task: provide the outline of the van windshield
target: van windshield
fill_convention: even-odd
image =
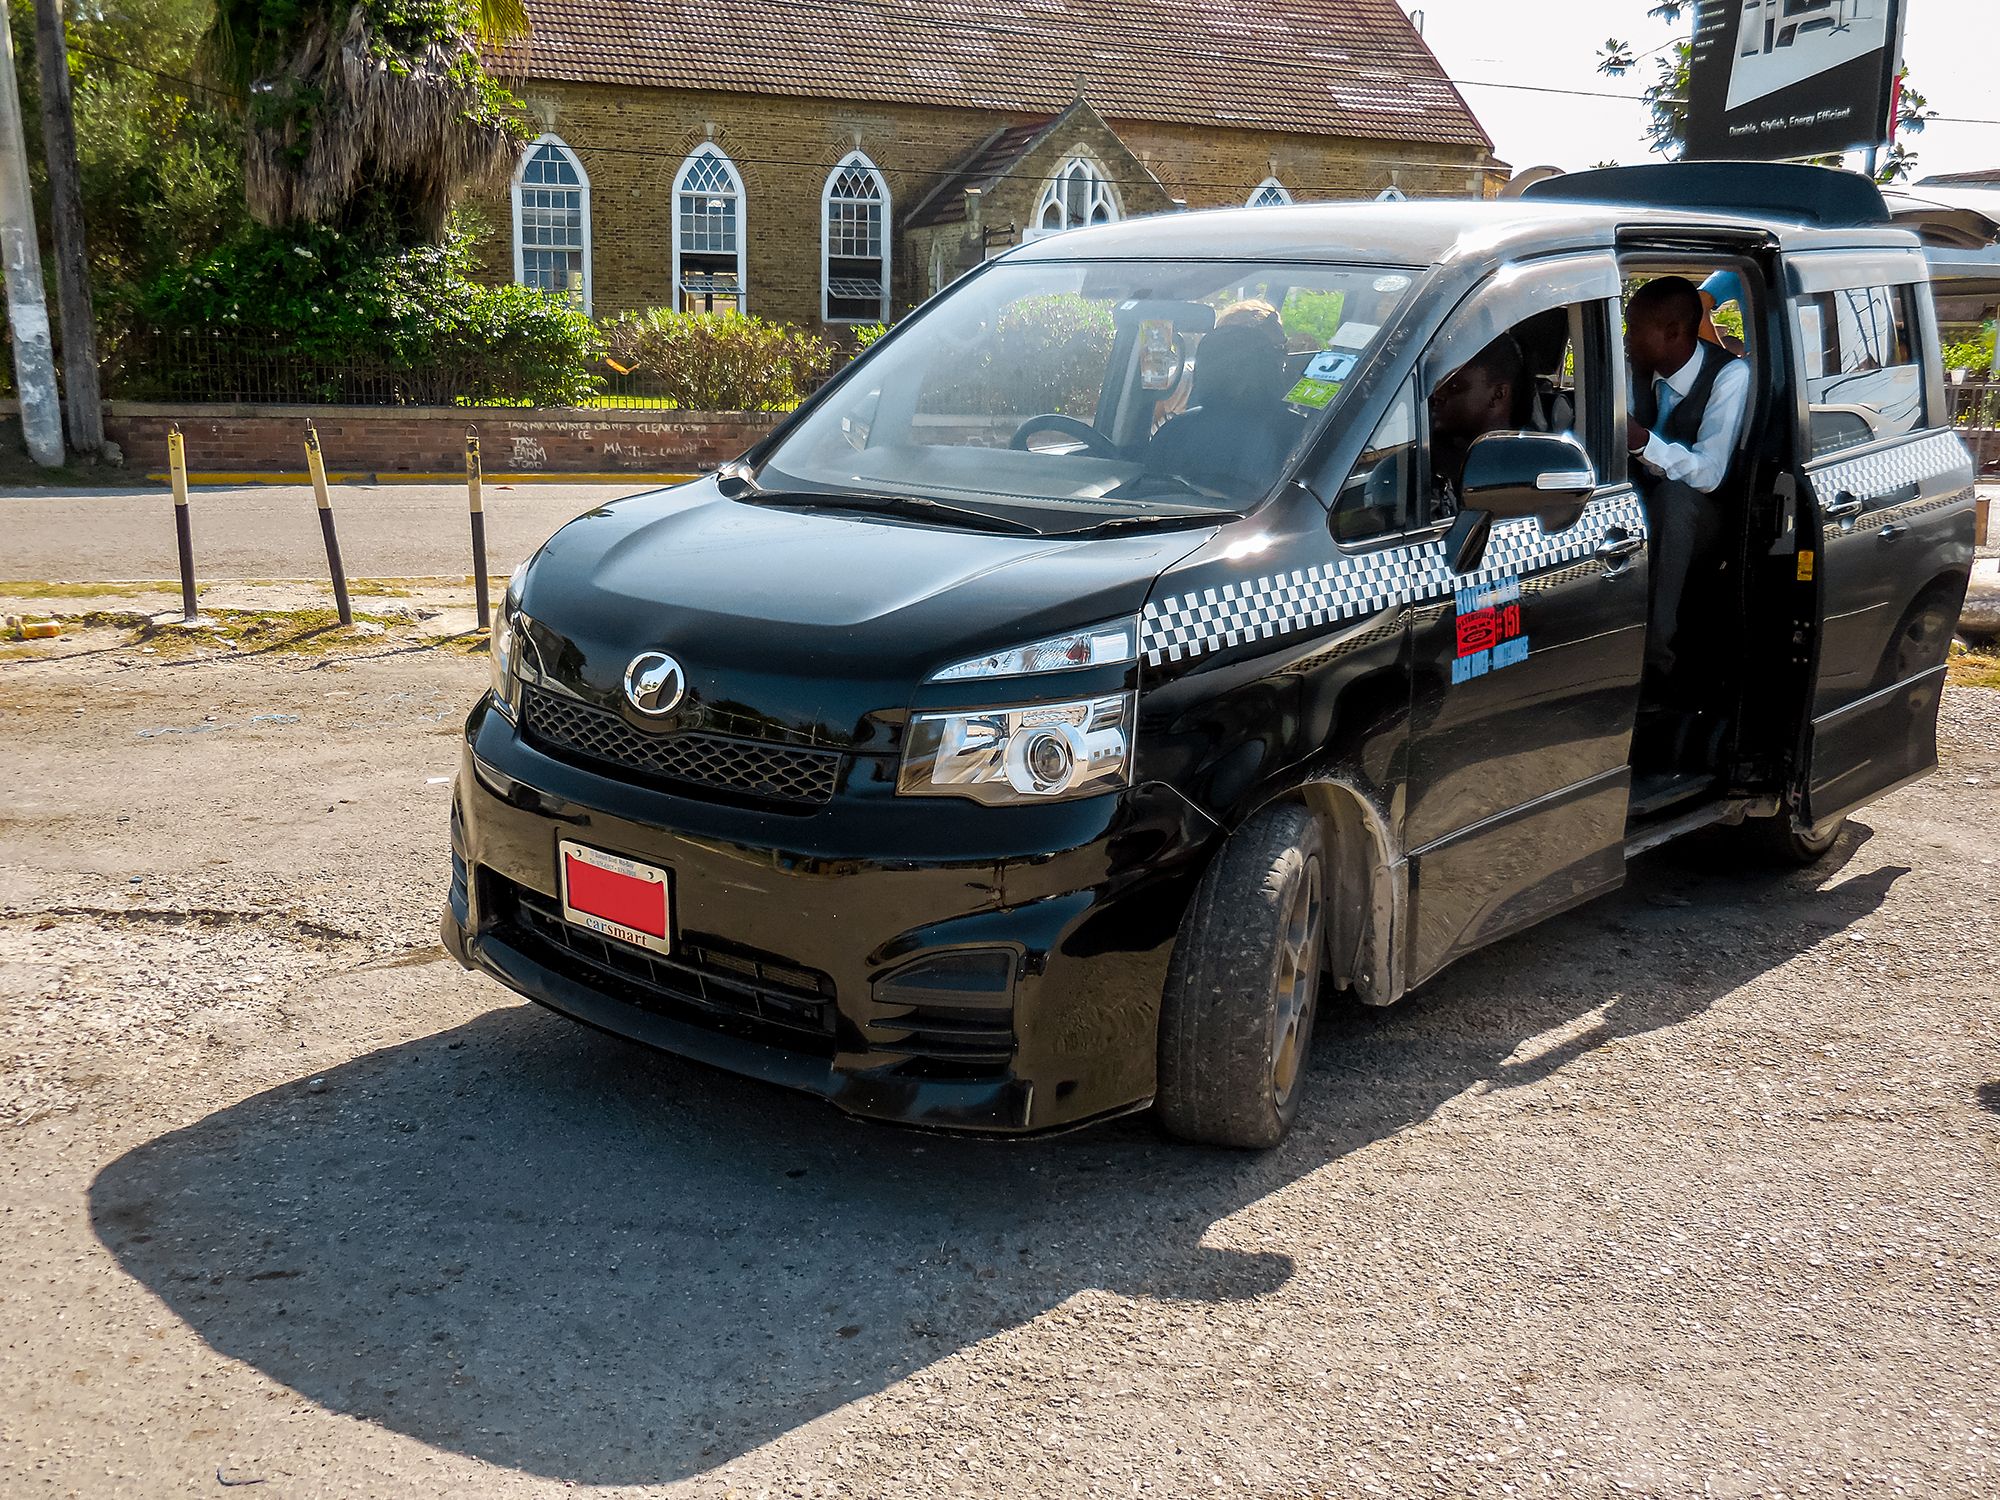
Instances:
[[[836,387],[767,457],[755,476],[762,493],[791,499],[897,497],[916,515],[925,501],[1058,533],[1147,517],[1169,522],[1240,513],[1271,490],[1309,433],[1338,407],[1343,386],[1417,279],[1412,270],[1379,266],[1147,261],[998,263],[946,293]]]

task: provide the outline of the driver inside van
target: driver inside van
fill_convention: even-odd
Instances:
[[[1151,438],[1146,457],[1148,471],[1175,475],[1212,490],[1243,500],[1266,488],[1303,429],[1303,419],[1286,404],[1286,336],[1277,310],[1267,301],[1249,298],[1226,307],[1196,348],[1189,409],[1169,419]]]
[[[1441,382],[1429,397],[1432,465],[1431,520],[1444,520],[1457,513],[1464,467],[1473,441],[1487,433],[1525,428],[1529,390],[1525,359],[1514,335],[1504,332]]]

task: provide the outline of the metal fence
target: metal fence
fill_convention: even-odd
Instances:
[[[672,409],[675,405],[657,379],[643,370],[622,370],[602,360],[592,368],[590,392],[577,393],[570,370],[551,367],[531,350],[502,350],[487,354],[453,356],[433,352],[405,362],[326,349],[304,349],[283,339],[187,333],[138,335],[123,342],[107,366],[103,383],[108,397],[133,401],[291,405],[526,407],[582,404],[597,407]]]
[[[1953,382],[1947,386],[1952,424],[1958,429],[1974,455],[1978,473],[1983,476],[2000,473],[2000,382],[1967,380]]]

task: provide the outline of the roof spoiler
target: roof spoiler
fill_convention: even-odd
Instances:
[[[1877,184],[1858,173],[1813,166],[1765,162],[1697,161],[1595,169],[1571,173],[1530,184],[1521,194],[1528,199],[1624,204],[1695,211],[1731,210],[1759,216],[1795,219],[1818,225],[1888,225],[1891,218]]]

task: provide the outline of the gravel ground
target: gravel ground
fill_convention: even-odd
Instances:
[[[1665,850],[1636,864],[1629,889],[1461,963],[1397,1008],[1327,1018],[1296,1135],[1269,1156],[1218,1155],[1163,1142],[1142,1119],[1026,1145],[949,1140],[847,1123],[822,1105],[596,1037],[457,970],[435,946],[457,725],[482,667],[388,638],[364,661],[257,656],[181,665],[88,634],[62,643],[63,661],[0,661],[0,1490],[9,1495],[203,1495],[258,1480],[257,1496],[542,1495],[590,1485],[609,1495],[1882,1495],[1987,1497],[1995,1493],[2000,991],[1995,972],[2000,693],[1948,693],[1943,774],[1867,810],[1822,869],[1756,874],[1708,850]]]

